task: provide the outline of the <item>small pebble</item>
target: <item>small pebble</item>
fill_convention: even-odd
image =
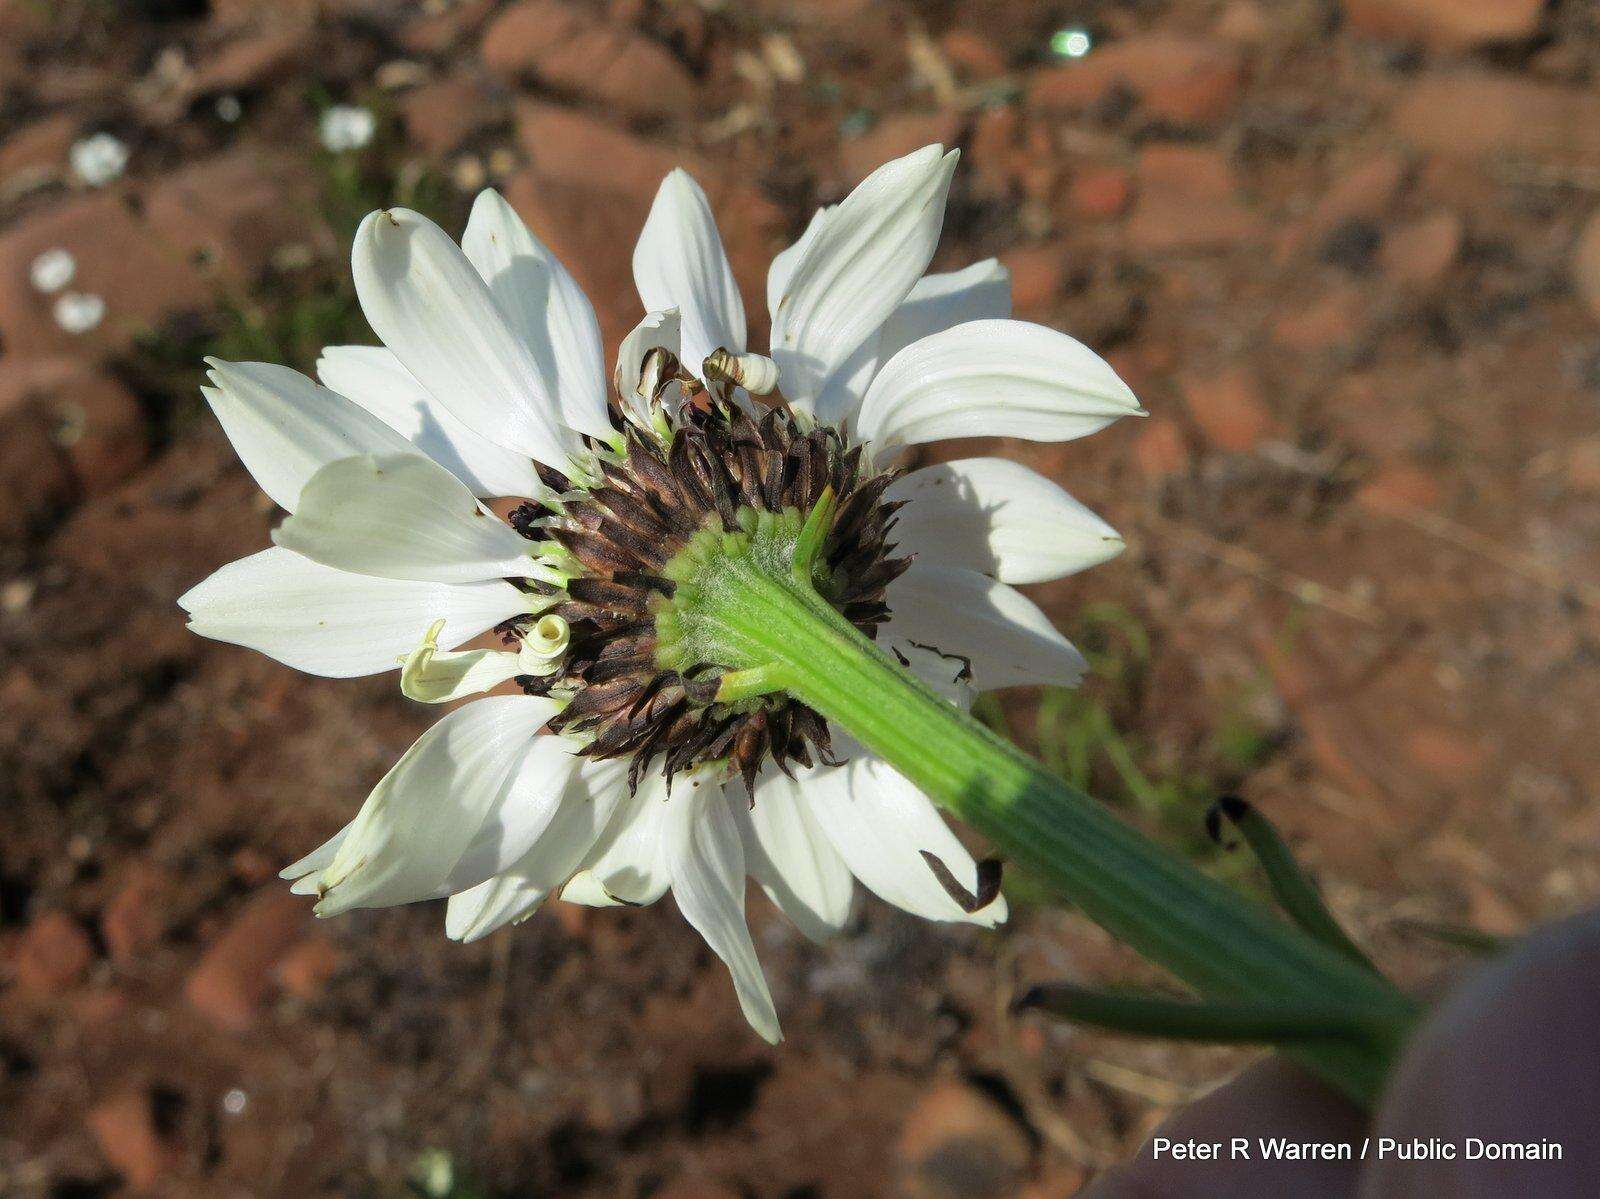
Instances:
[[[122,175],[128,163],[130,152],[126,144],[110,132],[100,132],[80,140],[72,145],[68,155],[71,168],[83,182],[94,187],[104,186]]]
[[[29,273],[32,284],[38,291],[48,294],[58,291],[72,281],[76,270],[76,260],[68,250],[58,247],[40,253],[31,263]]]
[[[67,292],[59,297],[53,307],[53,315],[58,325],[67,332],[75,335],[87,333],[99,325],[104,318],[106,306],[102,297],[89,293]]]

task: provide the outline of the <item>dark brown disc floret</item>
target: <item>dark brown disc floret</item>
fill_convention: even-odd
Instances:
[[[826,721],[812,709],[779,693],[723,703],[717,697],[723,666],[705,662],[685,674],[659,665],[655,611],[676,589],[666,567],[702,529],[738,530],[740,510],[809,513],[830,486],[837,503],[817,574],[818,591],[869,638],[887,617],[886,588],[910,563],[894,556],[888,539],[899,504],[882,498],[895,473],[866,474],[861,450],[831,427],[802,431],[788,412],[772,409],[758,421],[732,405],[685,405],[668,443],[629,425],[623,454],[600,460],[598,481],[586,491],[570,495],[560,512],[526,504],[513,515],[513,524],[524,536],[562,544],[583,568],[551,611],[569,621],[571,642],[560,669],[550,676],[524,676],[519,680],[529,692],[570,695],[570,701],[550,725],[560,731],[593,735],[586,753],[605,758],[631,757],[630,785],[659,757],[668,777],[695,766],[728,759],[750,785],[768,756],[782,769],[834,761]],[[546,479],[561,491],[567,480]]]

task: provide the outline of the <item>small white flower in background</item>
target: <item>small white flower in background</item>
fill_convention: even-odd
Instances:
[[[73,171],[84,183],[94,187],[104,186],[122,175],[129,160],[130,152],[126,144],[110,132],[100,132],[77,141],[69,149],[69,162]]]
[[[98,295],[90,293],[66,292],[59,297],[53,306],[54,319],[61,328],[71,334],[84,334],[96,328],[104,318],[106,310],[105,300]]]
[[[226,123],[235,123],[241,118],[243,111],[242,103],[236,95],[228,94],[220,97],[215,101],[214,110],[217,116]]]
[[[376,127],[376,120],[372,111],[364,107],[348,105],[335,105],[324,111],[319,122],[319,137],[322,144],[327,150],[337,153],[362,149],[372,141]]]
[[[76,260],[69,250],[58,247],[43,252],[36,256],[30,265],[29,272],[30,281],[36,290],[48,294],[58,291],[71,282],[76,272]]]
[[[823,940],[846,925],[857,881],[886,901],[928,919],[994,926],[1008,914],[993,872],[979,867],[928,799],[896,771],[780,691],[744,707],[715,706],[700,676],[660,668],[655,613],[675,586],[663,576],[696,528],[726,527],[736,503],[758,515],[807,510],[828,485],[840,501],[824,557],[833,607],[959,705],[978,689],[1078,682],[1085,662],[1016,585],[1055,579],[1115,556],[1122,539],[1051,480],[1003,458],[967,458],[898,475],[889,467],[909,447],[957,436],[1075,439],[1143,410],[1106,362],[1061,332],[1010,319],[1010,276],[992,259],[953,273],[928,275],[957,155],[933,145],[880,168],[772,262],[766,295],[774,332],[769,356],[748,350],[744,307],[703,191],[681,170],[664,180],[632,258],[645,317],[618,352],[610,397],[596,314],[572,277],[493,190],[478,196],[460,247],[426,218],[401,208],[368,216],[352,251],[357,297],[384,346],[329,346],[317,365],[323,387],[281,366],[214,362],[206,397],[255,480],[289,514],[267,550],[223,567],[180,599],[197,634],[252,647],[309,673],[342,678],[400,669],[403,690],[426,703],[462,699],[513,679],[525,693],[477,699],[446,714],[393,766],[345,829],[283,873],[326,914],[447,897],[446,933],[469,941],[527,917],[549,897],[587,905],[650,904],[671,889],[683,914],[729,966],[745,1017],[769,1041],[780,1038],[778,1019],[743,915],[747,876],[808,936]],[[531,497],[506,524],[490,515],[483,498]],[[744,386],[779,392],[788,407],[769,409],[750,400]],[[457,649],[495,627],[508,649]]]

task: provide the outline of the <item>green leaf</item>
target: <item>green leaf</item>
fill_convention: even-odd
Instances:
[[[1376,973],[1377,969],[1368,957],[1347,935],[1328,910],[1312,880],[1300,869],[1288,847],[1274,827],[1253,805],[1235,796],[1224,796],[1213,805],[1206,818],[1207,831],[1215,841],[1221,842],[1221,823],[1224,819],[1238,829],[1265,874],[1274,899],[1295,924],[1311,936]]]
[[[1035,986],[1012,1005],[1015,1011],[1040,1010],[1065,1019],[1116,1032],[1172,1040],[1222,1044],[1258,1044],[1291,1045],[1323,1041],[1382,1041],[1385,1030],[1347,1007],[1326,1003],[1303,1003],[1284,1001],[1187,1001],[1103,991],[1060,983]]]
[[[1415,934],[1432,941],[1458,949],[1479,957],[1495,956],[1505,951],[1511,945],[1511,939],[1466,926],[1441,922],[1407,919],[1397,923],[1396,927],[1403,931]]]

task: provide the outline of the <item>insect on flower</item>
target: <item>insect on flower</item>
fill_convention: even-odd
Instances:
[[[283,873],[326,914],[448,896],[446,932],[467,941],[529,916],[549,896],[587,905],[649,904],[671,890],[685,916],[730,968],[745,1016],[768,1040],[780,1025],[744,918],[747,875],[809,936],[823,940],[846,924],[856,883],[920,917],[993,926],[1007,915],[994,868],[975,862],[928,800],[900,774],[762,674],[727,661],[707,601],[780,558],[836,620],[874,640],[954,704],[968,704],[973,689],[1078,681],[1084,660],[1014,584],[1054,579],[1116,555],[1118,534],[1047,479],[1002,458],[972,458],[905,472],[895,463],[911,446],[962,435],[1068,440],[1142,410],[1103,360],[1062,333],[1009,319],[1009,276],[993,259],[951,274],[928,274],[957,154],[933,145],[881,167],[773,261],[767,283],[774,332],[768,356],[747,347],[745,311],[703,191],[681,170],[663,181],[633,257],[645,317],[620,347],[609,385],[595,313],[573,279],[494,191],[478,196],[460,248],[428,219],[401,209],[372,213],[359,230],[352,258],[357,295],[383,347],[328,347],[313,382],[277,365],[214,363],[206,396],[248,469],[288,515],[267,550],[226,566],[181,598],[196,633],[254,648],[310,673],[343,678],[399,668],[403,692],[424,703],[463,699],[514,680],[524,694],[480,698],[445,715],[400,759],[342,831]],[[523,497],[508,523],[482,504],[489,497]],[[457,648],[494,628],[504,648]]]

